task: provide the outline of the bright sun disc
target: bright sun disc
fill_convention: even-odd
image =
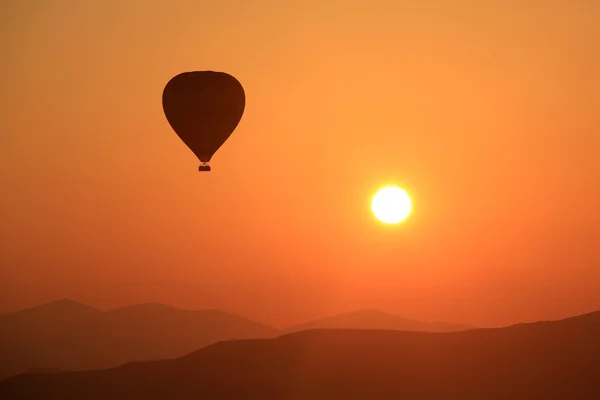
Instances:
[[[386,224],[396,224],[406,219],[410,213],[412,206],[410,198],[404,190],[395,186],[389,186],[381,189],[373,196],[371,206],[373,213],[377,219]]]

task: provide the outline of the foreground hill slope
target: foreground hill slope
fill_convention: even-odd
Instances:
[[[335,399],[600,399],[600,311],[560,321],[517,325],[505,328],[446,333],[429,333],[377,330],[322,330],[304,331],[269,339],[241,340],[218,343],[178,359],[148,362],[132,363],[113,369],[85,372],[26,374],[0,381],[0,398],[8,399],[158,399]]]

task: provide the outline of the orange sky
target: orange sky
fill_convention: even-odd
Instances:
[[[220,308],[279,326],[358,308],[374,308],[421,320],[447,320],[484,326],[561,317],[600,308],[600,55],[600,3],[593,0],[526,2],[516,5],[501,0],[449,2],[417,1],[225,0],[213,1],[89,0],[1,0],[0,127],[0,312],[67,297],[101,308],[152,301],[188,308]],[[182,71],[208,69],[229,72],[246,87],[247,110],[235,133],[213,158],[211,173],[198,173],[198,161],[170,128],[162,112],[161,97],[165,82]],[[374,190],[391,182],[404,186],[413,197],[414,213],[406,223],[392,227],[375,222],[368,207]]]

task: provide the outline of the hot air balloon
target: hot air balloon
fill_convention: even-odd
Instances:
[[[216,152],[230,136],[239,124],[245,108],[245,93],[243,87],[237,79],[227,73],[211,71],[194,71],[182,73],[171,78],[163,90],[162,101],[164,113],[170,125],[183,142],[188,146],[201,162],[199,171],[210,171],[209,162]]]

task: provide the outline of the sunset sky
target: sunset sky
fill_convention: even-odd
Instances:
[[[142,302],[159,302],[190,309],[219,308],[279,327],[345,311],[370,308],[421,320],[441,320],[491,326],[541,319],[555,319],[600,308],[600,2],[593,0],[504,1],[248,0],[0,0],[0,210],[0,313],[69,297],[101,309]],[[246,110],[237,130],[211,160],[212,173],[198,173],[198,160],[171,129],[162,111],[161,92],[171,76],[190,70],[214,70],[232,73],[246,89]],[[399,225],[383,225],[372,216],[369,202],[375,190],[396,183],[412,195],[413,213]]]

